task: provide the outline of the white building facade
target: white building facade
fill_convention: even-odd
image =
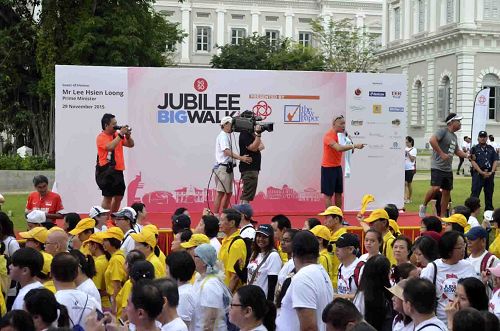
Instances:
[[[443,120],[451,111],[464,116],[460,136],[471,136],[471,128],[474,100],[477,92],[484,87],[490,87],[489,114],[486,130],[500,140],[500,0],[383,0],[383,35],[382,40],[383,50],[380,54],[380,62],[385,71],[391,73],[402,73],[407,75],[408,109],[408,134],[414,138],[418,148],[428,147],[428,140],[437,128],[444,125]],[[472,137],[473,142],[477,142],[477,137]]]
[[[188,35],[178,49],[176,60],[179,66],[209,67],[212,56],[217,54],[217,45],[221,46],[230,43],[237,44],[244,36],[251,36],[255,31],[259,34],[268,36],[271,42],[284,37],[291,38],[304,45],[315,45],[310,24],[312,20],[320,18],[326,20],[352,19],[358,27],[363,27],[367,32],[382,36],[382,0],[359,0],[355,1],[347,0],[256,0],[252,1],[246,0],[184,0],[182,4],[175,0],[158,0],[154,5],[156,10],[171,22],[180,23],[181,28]]]

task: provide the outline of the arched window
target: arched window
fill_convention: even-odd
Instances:
[[[486,74],[483,78],[482,87],[490,87],[489,110],[489,119],[493,120],[500,121],[500,81],[497,75],[489,73],[491,74]]]
[[[437,111],[438,120],[443,121],[447,117],[451,110],[451,85],[449,76],[444,76],[441,81],[440,85],[438,88],[438,113]]]

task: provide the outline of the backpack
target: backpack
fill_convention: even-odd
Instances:
[[[480,267],[480,271],[481,273],[487,269],[487,268],[491,268],[494,262],[494,259],[491,261],[489,267],[487,264],[488,261],[493,254],[492,254],[489,252],[487,252],[481,261]]]
[[[250,238],[243,238],[239,235],[232,239],[232,240],[228,248],[228,254],[233,244],[236,240],[243,240],[245,244],[246,250],[246,257],[245,261],[244,266],[240,266],[238,262],[234,265],[234,269],[238,277],[242,282],[246,284],[248,276],[247,267],[248,266],[252,250],[252,244],[253,240]]]
[[[83,316],[88,303],[89,295],[87,295],[86,301],[83,307],[81,314],[79,318],[78,323],[75,324],[70,318],[71,323],[73,324],[72,331],[85,331],[85,328],[81,325]],[[85,323],[85,321],[82,322]]]

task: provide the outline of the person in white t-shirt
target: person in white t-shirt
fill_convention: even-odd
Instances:
[[[214,214],[218,215],[221,205],[223,210],[224,209],[228,208],[232,193],[233,179],[234,178],[233,165],[234,160],[238,160],[250,164],[253,160],[247,155],[239,156],[233,147],[233,142],[230,135],[232,131],[232,117],[227,116],[222,119],[220,124],[221,130],[216,139],[215,154],[216,163],[214,167],[213,172],[217,184],[216,188],[217,194],[214,203]]]
[[[25,294],[24,301],[24,308],[33,318],[36,330],[46,330],[50,328],[54,325],[58,325],[60,327],[69,327],[69,317],[67,307],[57,302],[54,294],[49,290],[45,288],[38,288],[36,289],[32,289]]]
[[[472,227],[465,235],[470,253],[469,257],[466,260],[470,262],[475,270],[475,278],[482,279],[483,275],[482,274],[487,271],[487,269],[496,267],[499,261],[497,257],[486,250],[486,242],[488,235],[487,231],[481,227]]]
[[[336,254],[340,262],[340,265],[338,270],[337,285],[337,289],[338,297],[343,297],[349,299],[353,299],[355,294],[356,294],[361,276],[361,268],[363,267],[364,263],[357,258],[360,244],[357,235],[350,233],[344,233],[336,240]]]
[[[448,331],[446,324],[436,317],[435,312],[436,289],[432,282],[426,279],[420,278],[411,278],[406,283],[403,293],[403,308],[405,315],[410,317],[412,319],[415,326],[413,331]]]
[[[410,136],[406,136],[405,160],[405,203],[410,203],[412,196],[412,183],[414,175],[416,171],[416,164],[417,150],[414,146],[414,139]]]
[[[79,264],[77,259],[69,253],[64,252],[56,255],[52,261],[51,268],[51,272],[56,290],[55,296],[58,302],[67,307],[70,321],[70,327],[74,327],[76,325],[84,326],[87,318],[92,311],[97,309],[101,310],[101,302],[96,300],[93,296],[77,289],[75,285],[75,280],[77,277]]]
[[[468,219],[468,224],[472,227],[479,227],[480,225],[478,218],[479,215],[481,210],[481,206],[480,199],[477,197],[470,197],[465,200],[465,201],[464,205],[470,209],[470,215]]]
[[[255,285],[247,285],[238,289],[234,295],[230,306],[229,321],[235,325],[243,331],[262,331],[273,330],[275,325],[276,309],[274,305],[271,301],[267,300],[264,291],[259,287]]]
[[[158,329],[156,320],[162,312],[164,301],[162,294],[159,288],[155,286],[152,280],[142,280],[139,282],[134,284],[130,295],[128,299],[128,303],[126,310],[129,321],[135,326],[135,330],[142,331],[156,330]]]
[[[41,272],[44,261],[42,254],[33,248],[27,247],[18,249],[12,256],[9,268],[9,275],[11,279],[18,282],[21,287],[12,306],[12,310],[23,310],[24,297],[29,290],[44,287],[37,279],[36,276]]]
[[[317,263],[319,255],[319,244],[315,236],[310,231],[301,231],[295,235],[292,243],[293,257],[297,272],[293,278],[289,287],[282,301],[281,309],[276,320],[276,331],[312,330],[325,331],[327,326],[322,322],[322,313],[325,308],[333,299],[333,287],[329,276],[322,266]]]
[[[427,265],[421,272],[421,277],[429,280],[435,285],[438,301],[436,311],[436,315],[443,323],[447,323],[445,308],[447,304],[454,301],[458,282],[459,279],[463,278],[476,276],[473,266],[468,261],[464,260],[466,244],[463,235],[456,231],[450,231],[444,233],[440,240],[438,245],[441,258]]]
[[[177,307],[178,316],[180,317],[190,330],[193,330],[193,325],[196,301],[193,286],[190,282],[195,271],[195,264],[192,256],[187,251],[177,251],[169,254],[166,259],[167,269],[167,276],[174,279],[177,283],[179,295],[179,301]]]
[[[255,239],[252,245],[252,254],[249,260],[247,269],[248,271],[248,285],[256,285],[263,289],[269,301],[274,301],[274,297],[277,280],[282,264],[281,258],[275,248],[274,233],[272,226],[269,224],[261,224],[256,232]]]
[[[162,325],[162,331],[189,331],[187,326],[182,319],[178,316],[177,309],[179,302],[179,293],[177,284],[175,280],[166,278],[156,279],[153,284],[159,289],[164,301],[161,314],[156,318]]]
[[[79,261],[79,265],[77,278],[75,279],[76,289],[91,295],[97,302],[101,303],[101,296],[98,289],[93,281],[93,277],[96,275],[96,271],[95,264],[93,258],[89,255],[85,256],[78,250],[73,250],[69,253],[72,255]]]

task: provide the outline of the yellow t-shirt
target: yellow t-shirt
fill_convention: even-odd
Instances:
[[[155,274],[155,278],[161,278],[166,277],[166,270],[158,257],[154,253],[152,253],[145,259],[149,262],[154,266]]]
[[[347,229],[343,227],[336,231],[332,233],[331,232],[331,236],[330,243],[332,244],[333,248],[331,255],[332,255],[332,266],[333,270],[332,279],[332,284],[335,291],[337,290],[337,285],[338,271],[340,264],[340,262],[336,254],[336,246],[335,244],[339,237],[344,234],[347,233]]]
[[[397,262],[395,258],[394,259],[392,244],[394,242],[395,238],[391,232],[387,230],[387,232],[383,237],[383,254],[387,257],[390,262],[391,266],[393,265],[397,265]]]
[[[163,267],[165,271],[165,275],[166,273],[166,257],[162,250],[160,248],[159,252],[159,256],[158,257],[163,266]]]
[[[132,290],[133,285],[130,279],[128,279],[124,284],[120,291],[119,292],[116,298],[117,306],[117,317],[121,317],[123,312],[124,308],[126,308],[128,303],[128,299]]]
[[[231,235],[222,239],[222,242],[218,257],[222,262],[224,267],[225,273],[225,277],[224,281],[227,287],[229,286],[231,275],[235,273],[234,267],[235,263],[239,260],[242,268],[246,260],[246,245],[244,240],[237,240],[231,245],[232,240],[240,234],[239,229]],[[237,288],[243,285],[240,280]],[[229,250],[230,245],[231,249]]]
[[[94,258],[94,261],[96,270],[96,274],[92,279],[97,288],[101,293],[101,303],[103,308],[110,308],[111,304],[108,295],[103,295],[102,292],[106,292],[105,273],[109,263],[105,255],[101,255]]]
[[[44,287],[49,290],[53,293],[55,294],[56,292],[56,290],[53,280],[49,280],[44,283],[43,284]]]
[[[278,253],[283,263],[283,264],[287,262],[288,260],[288,254],[282,251],[281,243],[280,242],[277,248]]]
[[[112,254],[105,272],[105,278],[106,290],[109,295],[113,295],[114,289],[112,281],[119,281],[123,284],[127,279],[127,274],[124,268],[125,260],[124,252],[119,249],[114,253]]]
[[[489,248],[489,252],[494,255],[498,258],[500,258],[500,237],[499,232],[498,230],[494,240],[493,241],[490,245]]]
[[[326,247],[325,249],[321,250],[318,260],[318,263],[323,266],[324,270],[325,269],[329,276],[333,285],[333,278],[335,274],[333,266],[333,254],[327,251]]]

